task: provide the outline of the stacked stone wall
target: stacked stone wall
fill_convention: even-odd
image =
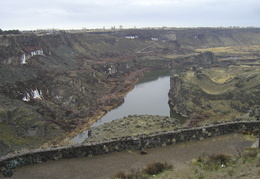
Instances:
[[[53,160],[73,158],[86,157],[90,157],[96,155],[101,155],[113,152],[117,152],[127,150],[139,150],[143,148],[152,148],[156,147],[169,145],[173,145],[177,143],[186,142],[194,140],[202,140],[210,137],[233,133],[245,131],[260,131],[260,121],[242,121],[238,122],[231,122],[216,124],[218,125],[199,126],[192,128],[180,128],[173,131],[168,131],[146,135],[130,136],[121,138],[117,138],[110,141],[93,143],[90,143],[82,145],[73,145],[69,146],[52,148],[42,149],[38,149],[24,152],[16,153],[7,155],[0,158],[0,167],[3,170],[7,168],[12,168],[19,167],[25,165],[35,164],[49,161]]]

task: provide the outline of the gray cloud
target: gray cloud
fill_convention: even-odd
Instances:
[[[0,24],[2,29],[27,29],[50,28],[80,28],[85,27],[90,28],[107,26],[107,27],[123,25],[125,27],[131,27],[136,26],[138,27],[149,26],[232,26],[236,25],[241,26],[260,26],[260,1],[258,0],[198,0],[95,0],[47,0],[43,1],[23,0],[1,0]]]

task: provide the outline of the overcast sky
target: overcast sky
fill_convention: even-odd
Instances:
[[[29,30],[52,28],[61,29],[101,28],[109,28],[121,25],[125,28],[140,27],[160,27],[164,26],[171,27],[194,27],[245,26],[253,26],[260,27],[260,0],[1,0],[0,23],[0,29],[6,30],[10,29]]]

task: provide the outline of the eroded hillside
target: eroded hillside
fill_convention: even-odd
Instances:
[[[122,103],[124,94],[130,90],[136,81],[147,71],[157,68],[166,68],[179,65],[210,65],[216,61],[214,54],[208,52],[200,54],[194,49],[209,47],[213,47],[233,45],[250,45],[260,44],[259,29],[189,29],[143,30],[127,30],[106,32],[72,33],[61,32],[47,35],[36,34],[0,35],[0,139],[1,155],[14,150],[19,150],[23,148],[38,147],[47,142],[51,141],[55,144],[59,144],[61,140],[87,128],[94,121],[108,110]]]
[[[171,78],[171,89],[169,94],[172,106],[178,111],[184,115],[188,115],[193,123],[204,122],[228,120],[234,120],[245,114],[250,110],[256,110],[255,106],[259,105],[260,97],[259,99],[260,91],[260,70],[259,66],[249,66],[242,65],[238,66],[216,67],[206,69],[198,68],[194,67],[190,70],[180,76],[175,76]]]

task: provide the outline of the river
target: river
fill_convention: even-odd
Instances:
[[[182,121],[186,119],[184,118],[170,109],[168,102],[168,94],[170,87],[170,76],[174,73],[178,73],[179,70],[161,70],[153,71],[148,73],[142,78],[139,81],[135,86],[133,90],[127,94],[124,100],[124,103],[118,107],[112,110],[107,113],[100,119],[94,123],[93,123],[91,127],[95,127],[104,124],[105,122],[109,122],[113,120],[118,119],[132,115],[136,114],[139,115],[146,114],[153,115],[168,116],[172,117],[177,118]],[[88,130],[86,130],[71,139],[75,143],[82,143],[87,137]]]

